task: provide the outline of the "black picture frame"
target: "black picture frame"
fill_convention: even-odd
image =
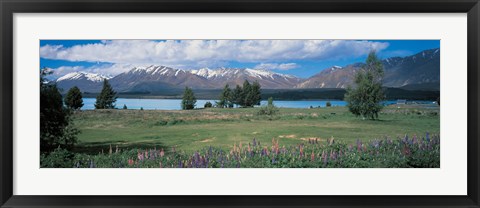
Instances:
[[[478,0],[335,0],[231,0],[227,1],[211,0],[82,0],[0,0],[1,20],[1,42],[0,61],[1,65],[0,104],[1,125],[0,130],[0,207],[163,207],[323,207],[370,207],[374,206],[387,207],[479,207],[479,176],[479,141],[480,136],[479,119],[479,83],[480,79],[479,66],[480,55],[479,50],[479,35],[480,5]],[[467,13],[468,23],[468,169],[468,194],[464,196],[302,196],[35,196],[13,195],[13,119],[13,47],[13,13],[118,13],[116,12],[155,13],[188,13],[192,12],[233,13],[354,13]]]

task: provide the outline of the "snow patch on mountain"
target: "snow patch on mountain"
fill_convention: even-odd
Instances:
[[[61,77],[56,80],[57,82],[67,80],[75,80],[86,79],[93,82],[101,82],[105,79],[109,79],[112,78],[111,76],[98,74],[86,72],[71,72],[73,73],[69,73]]]

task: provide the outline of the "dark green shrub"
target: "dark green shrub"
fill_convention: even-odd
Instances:
[[[212,107],[212,103],[211,102],[207,102],[204,104],[204,108],[211,108]]]
[[[73,162],[74,154],[65,149],[57,148],[52,152],[48,154],[42,154],[40,158],[40,167],[45,168],[58,168],[62,167],[67,168],[72,168],[73,166]]]
[[[276,114],[279,110],[273,103],[273,99],[271,96],[268,100],[268,102],[267,106],[262,106],[257,113],[257,115],[266,115],[271,116]]]

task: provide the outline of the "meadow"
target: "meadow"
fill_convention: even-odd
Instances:
[[[430,105],[390,105],[383,109],[378,120],[364,120],[354,116],[344,107],[329,107],[305,109],[291,108],[282,108],[274,115],[258,115],[259,108],[238,108],[228,109],[212,108],[189,110],[124,110],[117,109],[76,111],[73,115],[73,123],[81,132],[78,136],[78,142],[73,151],[68,151],[60,148],[47,155],[41,154],[40,164],[42,168],[224,168],[436,168],[440,167],[440,138],[439,134],[440,122],[439,107]]]
[[[75,112],[73,119],[75,125],[81,132],[78,136],[78,142],[74,152],[90,154],[96,154],[109,151],[109,148],[126,150],[135,149],[163,149],[167,152],[174,148],[190,154],[200,149],[212,146],[225,150],[231,149],[234,145],[247,144],[255,138],[257,142],[268,144],[274,139],[278,141],[283,145],[296,145],[313,140],[324,143],[330,139],[347,144],[353,144],[358,140],[365,142],[381,139],[394,139],[403,138],[407,135],[414,136],[424,136],[427,132],[431,134],[439,134],[440,129],[439,108],[426,108],[420,105],[405,105],[399,106],[393,105],[387,107],[381,112],[379,120],[363,120],[351,114],[346,107],[336,107],[305,109],[283,108],[274,116],[265,116],[257,115],[258,108],[242,108],[226,109],[212,108],[183,111],[147,110],[88,110]]]

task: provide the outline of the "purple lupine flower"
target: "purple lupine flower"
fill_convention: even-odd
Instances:
[[[139,161],[143,161],[144,157],[143,153],[139,151],[138,150],[137,157]]]
[[[357,145],[357,151],[360,152],[362,151],[362,143],[358,138],[356,143]]]
[[[426,132],[426,139],[427,143],[430,143],[430,137],[429,132]]]
[[[201,166],[202,168],[206,168],[206,161],[204,156],[201,156],[200,161]]]
[[[154,160],[155,158],[155,152],[151,151],[150,150],[149,158],[150,160]]]
[[[195,160],[199,160],[200,158],[200,156],[198,152],[196,151],[194,154],[194,156]]]
[[[253,143],[253,147],[255,147],[257,145],[256,138],[253,138],[253,142],[251,143]]]
[[[405,143],[409,143],[409,139],[407,134],[406,133],[402,141]]]
[[[179,159],[178,168],[183,168],[184,165],[182,161],[180,160]]]
[[[333,160],[337,160],[338,156],[337,152],[335,151],[334,150],[333,156]]]
[[[325,155],[325,151],[322,152],[322,157],[324,165],[324,167],[327,163],[328,161],[327,157],[328,158],[326,154]]]

